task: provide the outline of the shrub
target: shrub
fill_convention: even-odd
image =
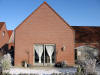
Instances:
[[[55,67],[63,68],[68,66],[67,65],[66,62],[62,61],[64,62],[57,62],[55,65]]]
[[[11,66],[11,58],[10,54],[7,54],[3,56],[0,60],[1,66],[3,70],[9,70]]]

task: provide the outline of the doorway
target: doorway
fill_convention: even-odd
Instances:
[[[35,44],[34,47],[34,61],[35,65],[43,65],[44,66],[49,65],[53,65],[55,63],[56,57],[56,52],[55,48],[56,50],[56,45],[54,44]]]

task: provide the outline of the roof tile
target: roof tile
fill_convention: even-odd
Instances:
[[[9,39],[11,37],[13,30],[8,30]]]
[[[96,42],[100,42],[100,27],[88,26],[72,26],[72,27],[75,31],[75,42],[82,42],[80,43],[84,42],[82,43],[88,43],[93,42],[91,43]]]

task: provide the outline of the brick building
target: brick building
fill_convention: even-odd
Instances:
[[[4,22],[0,22],[0,56],[1,56],[5,53],[7,52],[8,48],[9,35],[8,34],[5,23]]]
[[[9,40],[9,36],[7,31],[6,26],[4,22],[0,22],[0,48],[2,48],[6,43],[7,45],[7,43]]]
[[[97,49],[100,50],[100,46],[99,42],[100,38],[99,39],[100,33],[100,27],[92,27],[86,26],[88,27],[82,26],[69,26],[54,10],[45,2],[39,7],[30,15],[15,29],[15,61],[14,61],[16,66],[20,66],[22,61],[27,61],[27,63],[35,65],[51,65],[55,63],[64,61],[69,65],[74,65],[75,63],[75,49],[77,49],[77,47],[84,46],[89,46]]]
[[[52,65],[57,62],[65,61],[68,65],[74,65],[74,40],[75,36],[74,35],[74,31],[59,15],[45,2],[39,7],[28,17],[15,29],[15,57],[14,61],[16,66],[20,66],[22,62],[22,61],[26,61],[30,64],[37,65]]]
[[[6,35],[5,39],[2,43],[0,42],[0,47],[7,43],[9,49],[13,48],[14,52],[12,52],[12,57],[14,57],[14,62],[15,66],[21,66],[23,61],[25,61],[29,64],[31,64],[35,66],[39,65],[40,66],[54,65],[55,63],[64,61],[65,62],[69,65],[71,65],[71,66],[75,64],[75,49],[77,49],[77,47],[84,46],[88,46],[99,49],[100,51],[100,27],[79,26],[71,26],[62,19],[49,5],[45,2],[42,4],[33,12],[14,30],[14,32],[10,30],[7,34],[7,31],[5,26],[4,24],[6,23],[0,23],[4,25],[4,29],[2,25],[0,26],[0,30],[1,30],[2,27],[2,31],[0,31],[0,40],[1,41],[1,36],[2,34],[2,38],[5,33]],[[6,32],[3,32],[4,31]]]

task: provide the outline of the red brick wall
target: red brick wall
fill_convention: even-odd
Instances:
[[[22,22],[20,26],[16,28],[15,33],[15,64],[16,66],[20,66],[22,61],[24,60],[28,60],[28,57],[26,51],[29,51],[29,55],[30,59],[29,58],[29,63],[34,65],[34,59],[33,61],[34,55],[34,49],[33,47],[35,43],[40,44],[56,44],[56,62],[62,61],[66,61],[68,64],[69,65],[74,65],[74,31],[62,20],[61,19],[53,10],[52,12],[52,9],[48,7],[48,5],[44,3],[45,4],[43,4],[33,13],[23,22]],[[63,46],[64,44],[66,48],[63,52],[61,49]]]
[[[8,44],[9,38],[8,33],[6,29],[6,26],[4,24],[0,31],[0,48],[6,44]],[[4,38],[2,34],[4,30],[5,33]]]

